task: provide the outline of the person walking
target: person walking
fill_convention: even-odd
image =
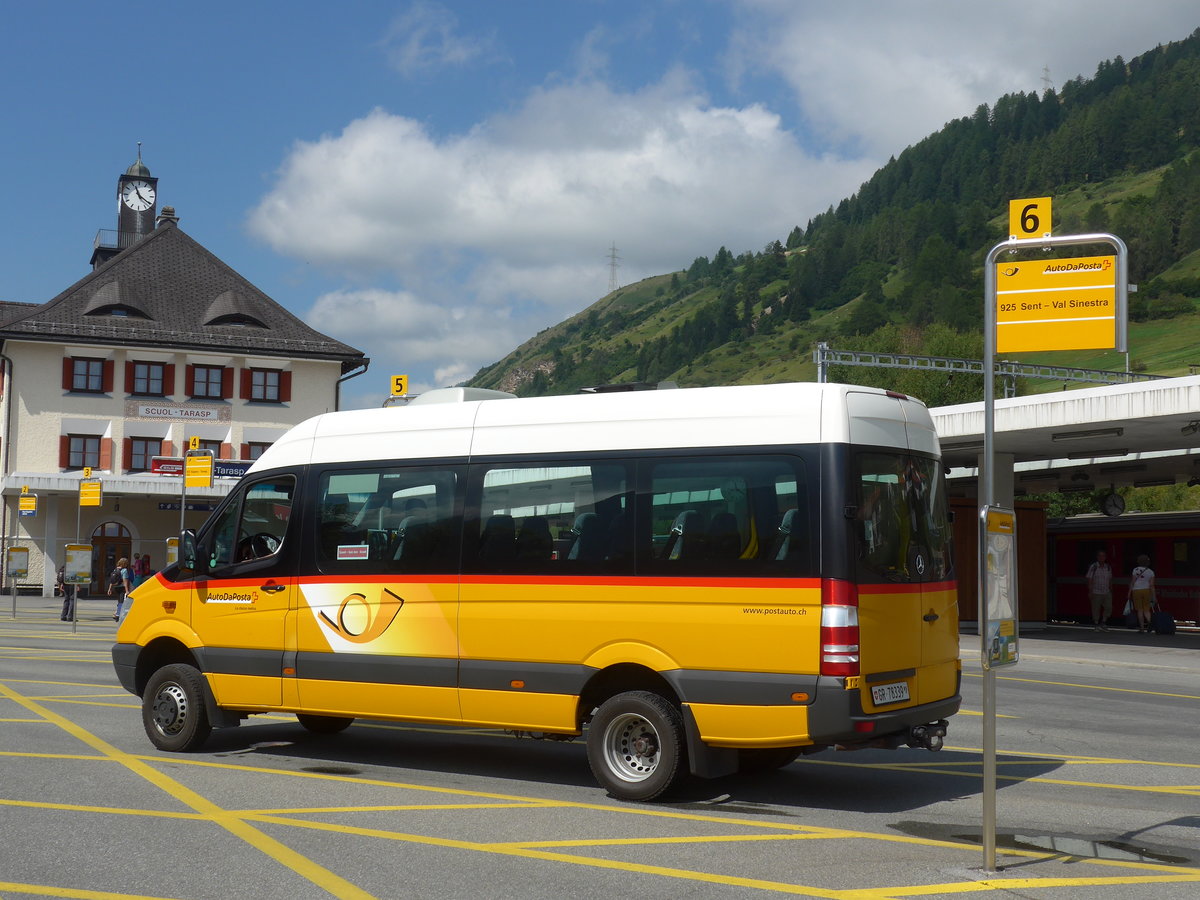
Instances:
[[[73,621],[75,614],[75,605],[76,585],[66,582],[65,571],[65,566],[59,568],[57,575],[57,586],[62,593],[63,599],[63,605],[60,619],[63,621]]]
[[[1132,603],[1137,616],[1139,633],[1149,633],[1152,608],[1156,601],[1155,572],[1149,568],[1150,558],[1145,554],[1140,554],[1137,560],[1137,565],[1132,571],[1129,587],[1129,599]]]
[[[1093,622],[1093,631],[1108,631],[1107,622],[1112,612],[1112,571],[1107,559],[1107,551],[1101,550],[1097,552],[1095,561],[1089,566],[1086,575]]]
[[[117,602],[116,611],[113,616],[114,621],[120,621],[122,612],[128,593],[131,589],[129,565],[129,559],[122,556],[117,562],[116,567],[111,574],[109,579],[108,594],[116,598]]]

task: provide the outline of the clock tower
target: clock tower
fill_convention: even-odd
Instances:
[[[119,177],[117,189],[118,209],[118,244],[123,250],[154,230],[157,206],[157,179],[151,176],[141,157],[141,145],[139,141],[137,160]]]
[[[151,176],[141,157],[141,142],[138,142],[138,157],[117,180],[117,228],[114,241],[109,236],[114,233],[102,230],[97,239],[91,261],[93,269],[151,233],[156,225],[157,201],[157,178]]]

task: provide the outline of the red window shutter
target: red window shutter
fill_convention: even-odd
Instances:
[[[233,445],[230,443],[222,443],[220,447],[220,459],[225,460],[233,459]]]
[[[291,399],[291,392],[292,372],[285,370],[280,373],[279,394],[279,400],[282,402],[289,402]]]
[[[69,435],[60,435],[60,457],[59,464],[60,468],[66,469],[69,465],[70,439]]]
[[[244,368],[240,370],[241,375],[240,380],[240,399],[247,400],[251,399],[252,395],[252,371],[248,368]]]
[[[234,369],[231,367],[225,367],[222,371],[222,399],[231,399],[233,395]]]
[[[249,459],[250,448],[248,443],[241,443],[240,446],[240,454],[238,458],[242,460],[246,460]]]
[[[135,362],[126,360],[124,368],[125,373],[124,378],[124,392],[130,394],[134,392],[135,382]]]
[[[113,440],[108,438],[100,438],[100,464],[99,468],[105,470],[112,470],[113,445]]]
[[[73,369],[74,359],[66,356],[63,360],[63,375],[62,386],[63,390],[70,391],[73,387]]]
[[[168,457],[172,455],[173,448],[172,441],[164,439],[161,443],[160,451],[160,455]]]
[[[171,396],[176,393],[175,378],[175,364],[167,364],[164,366],[163,387],[163,392],[165,396]]]
[[[115,365],[113,360],[103,360],[102,391],[105,393],[112,393],[114,385],[114,371]]]
[[[188,364],[186,367],[186,381],[183,392],[185,396],[195,396],[195,365]]]
[[[123,456],[122,467],[124,471],[129,471],[132,466],[132,438],[125,438],[123,441]]]

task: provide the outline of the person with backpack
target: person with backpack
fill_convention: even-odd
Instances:
[[[1142,554],[1137,557],[1137,566],[1133,569],[1129,585],[1129,599],[1136,613],[1139,633],[1149,633],[1151,629],[1151,612],[1156,600],[1155,572],[1149,568],[1150,559],[1148,555]]]
[[[113,616],[114,621],[120,621],[127,594],[131,589],[129,565],[129,558],[123,557],[117,561],[116,567],[109,576],[108,595],[116,598],[117,602],[116,611]]]

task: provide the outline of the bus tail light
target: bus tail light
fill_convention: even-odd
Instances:
[[[852,582],[834,579],[824,579],[822,584],[821,643],[820,675],[842,677],[859,675],[859,633],[857,589]]]

